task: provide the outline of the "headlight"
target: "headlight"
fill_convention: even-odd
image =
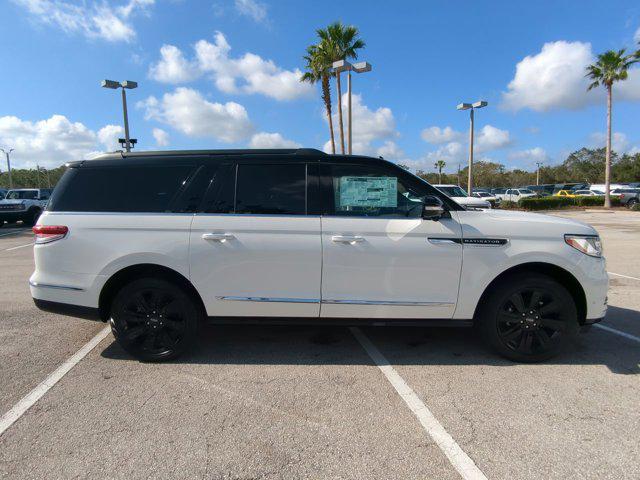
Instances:
[[[602,245],[599,236],[595,235],[565,235],[565,242],[570,246],[578,250],[587,255],[595,257],[602,257]]]

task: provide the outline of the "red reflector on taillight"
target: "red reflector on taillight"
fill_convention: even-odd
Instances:
[[[37,244],[47,243],[64,238],[68,232],[68,226],[50,225],[37,225],[32,228],[32,230],[36,237],[35,242]]]

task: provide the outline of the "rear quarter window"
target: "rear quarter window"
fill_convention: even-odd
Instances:
[[[115,166],[70,168],[64,175],[54,192],[47,208],[52,211],[95,212],[146,212],[150,213],[170,211],[172,201],[194,171],[196,166],[181,166],[164,165],[162,166]]]

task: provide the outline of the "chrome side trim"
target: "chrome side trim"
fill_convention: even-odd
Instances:
[[[325,304],[338,304],[361,305],[378,305],[401,306],[422,306],[437,307],[452,306],[456,304],[450,302],[429,302],[407,301],[383,301],[361,300],[347,300],[329,299],[325,299],[320,303]]]
[[[454,244],[452,245],[462,244],[461,239],[457,238],[445,238],[429,237],[428,239],[429,243],[436,245],[444,244],[449,245]]]
[[[264,302],[285,303],[295,303],[316,304],[320,303],[320,299],[298,298],[267,297],[259,297],[237,296],[220,296],[216,298],[220,300],[235,301]]]
[[[454,306],[455,304],[451,302],[429,302],[407,301],[384,301],[362,300],[351,300],[329,299],[323,300],[317,299],[297,298],[275,297],[260,297],[238,296],[218,296],[217,300],[236,301],[261,302],[280,303],[331,304],[364,305],[369,305],[378,306],[382,305],[393,306],[417,306],[440,307],[445,307]]]
[[[38,288],[46,288],[63,290],[78,291],[83,291],[86,289],[72,286],[60,285],[48,284],[40,283],[32,281],[29,281],[30,286]]]

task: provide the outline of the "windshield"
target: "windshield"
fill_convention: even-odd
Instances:
[[[490,193],[484,192],[480,192],[477,194],[481,197],[491,197],[492,195]]]
[[[439,190],[451,197],[466,197],[468,196],[465,190],[458,186],[441,186],[436,188],[440,189]]]
[[[11,190],[6,194],[6,199],[37,199],[37,190]]]
[[[520,193],[523,194],[532,194],[536,192],[531,191],[533,190],[527,189],[520,189]]]

